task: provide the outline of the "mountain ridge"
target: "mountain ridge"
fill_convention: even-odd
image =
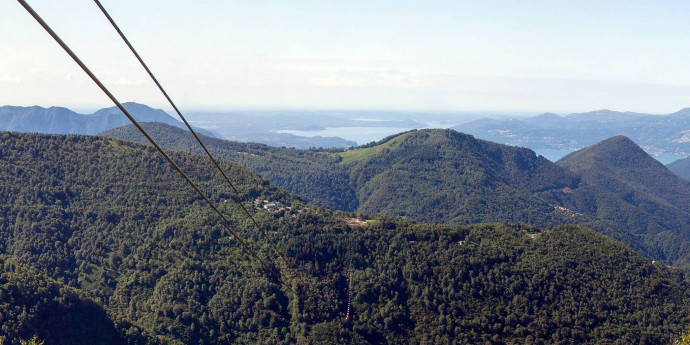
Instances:
[[[32,132],[50,134],[76,134],[93,135],[111,129],[131,124],[118,107],[111,107],[98,110],[91,114],[80,114],[63,107],[53,107],[45,108],[38,106],[23,107],[11,106],[1,106],[0,111],[0,131]],[[177,120],[162,110],[152,108],[142,104],[131,102],[127,102],[122,104],[137,121],[159,122],[181,128],[187,128],[182,122]],[[212,132],[202,129],[195,129],[208,136],[216,137]]]
[[[288,283],[293,293],[260,267],[222,230],[214,213],[203,210],[203,203],[151,147],[102,137],[0,133],[0,248],[16,261],[35,268],[59,283],[51,283],[50,293],[20,288],[24,284],[44,279],[22,268],[23,276],[11,276],[16,270],[5,264],[0,275],[0,307],[12,311],[0,329],[0,337],[8,334],[5,328],[34,319],[61,297],[60,285],[84,295],[104,311],[124,341],[111,340],[108,344],[236,344],[259,343],[369,344],[450,343],[580,343],[668,343],[690,320],[690,285],[681,273],[650,261],[619,242],[579,226],[558,226],[546,229],[502,223],[455,226],[419,223],[383,215],[369,216],[325,210],[305,204],[237,164],[221,161],[237,184],[242,202],[267,199],[292,208],[272,212],[252,205],[249,210],[291,260],[303,283],[287,272],[234,203],[226,202],[233,194],[205,157],[172,150],[169,155],[203,188],[229,218],[230,223]],[[40,324],[30,324],[15,336],[37,333],[51,343],[60,342]],[[67,306],[65,315],[89,316],[76,304]],[[33,307],[20,311],[23,301],[11,297],[23,295],[34,299]],[[87,344],[93,338],[81,333],[71,335]],[[349,305],[351,313],[345,328],[342,323]],[[438,143],[443,138],[416,137]],[[366,216],[366,226],[352,219]]]
[[[379,150],[376,155],[359,161],[352,161],[347,165],[360,202],[359,212],[383,212],[404,217],[412,210],[419,221],[446,222],[464,224],[483,221],[516,221],[520,219],[537,218],[523,213],[531,207],[506,207],[517,200],[532,205],[540,205],[537,213],[548,214],[555,212],[544,201],[533,199],[531,195],[539,189],[560,189],[571,186],[574,182],[567,172],[550,163],[546,159],[537,157],[532,150],[509,147],[475,139],[465,134],[447,130],[417,130],[388,140],[398,142],[390,148]],[[491,212],[481,211],[485,208],[509,210],[503,218],[481,218]],[[458,213],[449,211],[444,204],[466,204],[466,211]],[[433,214],[425,216],[424,209],[436,209],[442,214],[440,218]],[[342,157],[355,154],[360,148],[336,154]],[[480,195],[485,204],[472,202],[473,194]],[[516,195],[516,199],[504,200],[506,193]],[[413,198],[405,197],[410,192],[421,197]],[[408,181],[398,186],[395,181]],[[435,191],[432,196],[428,194],[430,189]],[[372,151],[376,147],[363,149]]]
[[[479,138],[505,144],[528,147],[537,150],[541,149],[574,151],[617,135],[627,136],[649,153],[660,157],[664,154],[683,155],[690,155],[690,142],[687,131],[690,126],[690,111],[685,108],[676,112],[663,115],[657,115],[632,112],[620,112],[606,109],[582,113],[574,113],[563,116],[561,121],[552,117],[545,122],[540,120],[543,114],[532,117],[503,119],[481,119],[451,127],[453,129],[474,135]]]
[[[394,135],[372,144],[346,151],[332,153],[328,151],[283,149],[256,144],[239,143],[220,140],[207,140],[212,152],[217,152],[220,158],[233,160],[251,168],[281,187],[323,207],[347,211],[374,213],[385,211],[393,215],[408,216],[420,221],[448,222],[466,224],[481,221],[516,221],[520,219],[535,219],[534,225],[546,226],[556,224],[563,218],[554,208],[543,201],[534,198],[531,194],[542,190],[572,186],[574,182],[567,172],[530,150],[481,141],[457,132],[444,130],[414,130],[401,135]],[[481,186],[482,180],[500,185],[503,190],[498,192],[486,188],[482,193],[492,192],[495,198],[482,198],[487,205],[465,201],[461,204],[463,210],[452,217],[440,211],[430,214],[421,211],[433,204],[444,206],[472,191],[462,185],[464,180],[452,180],[450,176],[457,176]],[[199,153],[198,145],[186,134],[163,125],[146,124],[161,146]],[[102,133],[106,136],[146,143],[143,137],[132,125]],[[526,172],[530,166],[539,170],[536,176],[550,175],[555,179],[542,186],[532,180]],[[483,212],[471,212],[475,207],[505,209],[506,217],[482,217]],[[429,198],[427,189],[433,189],[432,181],[447,181],[444,192]],[[392,186],[397,179],[390,174],[400,174],[404,181],[409,181],[414,176],[416,185]],[[524,210],[498,206],[501,202],[530,204]],[[516,193],[521,196],[514,201],[500,200],[497,193]],[[390,196],[415,189],[419,199]],[[414,170],[430,164],[434,165],[432,169],[424,173]],[[540,215],[547,215],[555,221],[545,221]],[[381,146],[395,141],[395,148]],[[468,148],[470,153],[465,154],[458,148]],[[410,161],[417,165],[413,170],[409,170]],[[351,160],[355,156],[361,156],[365,160]],[[482,165],[478,171],[471,164]],[[463,155],[455,157],[454,163],[449,158],[454,155]],[[532,216],[516,216],[525,212]]]
[[[686,265],[685,239],[676,238],[683,225],[684,213],[667,205],[669,201],[624,181],[619,184],[620,190],[607,196],[598,192],[599,185],[582,184],[582,177],[535,154],[529,149],[512,147],[476,139],[471,136],[450,130],[416,130],[385,138],[378,142],[345,151],[333,151],[278,149],[256,144],[236,143],[219,140],[208,140],[207,145],[222,158],[230,159],[251,168],[280,187],[303,197],[306,201],[334,209],[367,213],[383,212],[420,221],[460,224],[480,222],[519,222],[544,227],[565,223],[583,224],[624,242],[644,254],[668,264]],[[164,147],[199,152],[198,145],[188,135],[159,124],[146,124]],[[625,195],[640,198],[652,209],[662,209],[674,218],[667,220],[657,217],[642,218],[635,213],[636,207],[623,199]],[[143,142],[140,134],[129,126],[108,132],[110,136]],[[604,196],[625,210],[615,212],[597,208],[592,195]],[[664,229],[676,242],[664,238],[664,234],[646,234],[650,228]],[[641,150],[637,154],[654,160]],[[653,167],[664,168],[656,162]],[[637,146],[627,148],[639,150]]]

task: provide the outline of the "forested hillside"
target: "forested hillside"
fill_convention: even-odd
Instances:
[[[612,180],[622,182],[608,192],[606,184],[594,186],[590,183],[580,186],[582,178],[580,170],[552,163],[530,150],[488,142],[451,130],[420,130],[395,135],[377,142],[346,151],[326,151],[279,149],[257,144],[238,143],[204,138],[213,152],[221,157],[241,163],[260,173],[278,186],[301,196],[308,202],[334,209],[371,213],[382,212],[421,221],[455,224],[504,221],[517,222],[546,227],[564,223],[582,224],[622,241],[648,256],[674,266],[685,266],[690,263],[687,247],[690,242],[677,235],[685,231],[687,207],[677,203],[690,203],[690,189],[635,145],[617,148],[618,152],[610,157],[632,155],[646,164],[629,164],[615,168],[630,171],[612,176]],[[163,124],[146,124],[148,128],[165,147],[199,152],[190,134]],[[645,195],[646,210],[668,210],[669,201],[677,210],[646,217],[648,211],[631,209],[625,197]],[[139,142],[144,138],[129,125],[103,134]],[[649,179],[644,177],[659,173],[658,187],[640,191],[639,184]],[[607,174],[607,167],[589,166],[587,174]],[[590,196],[606,194],[610,197],[598,199],[601,205],[593,206]],[[655,193],[676,194],[674,202],[666,200]],[[614,157],[603,161],[615,165],[619,163]],[[606,209],[624,207],[621,212]]]
[[[571,217],[532,195],[536,192],[574,186],[578,182],[570,173],[545,159],[536,156],[531,150],[506,146],[478,140],[455,131],[439,130],[423,130],[410,132],[350,151],[333,153],[326,151],[283,149],[257,144],[240,143],[208,138],[203,138],[216,156],[240,163],[259,173],[276,185],[300,196],[310,203],[333,209],[371,213],[382,212],[423,221],[443,223],[467,224],[482,221],[518,221],[539,225],[555,225]],[[201,153],[200,149],[189,133],[161,124],[144,125],[163,146],[173,149]],[[139,142],[146,141],[131,125],[102,133],[106,136]]]
[[[114,324],[102,306],[84,296],[85,294],[50,279],[34,268],[17,262],[14,258],[6,258],[0,254],[0,345],[3,339],[8,343],[16,344],[21,339],[27,340],[36,335],[41,339],[49,339],[51,343],[66,344],[119,344],[123,341]]]
[[[429,222],[463,224],[491,221],[520,221],[537,225],[553,225],[561,222],[567,217],[542,200],[532,197],[535,192],[576,186],[577,181],[569,172],[536,155],[531,150],[507,146],[474,139],[470,136],[452,130],[422,130],[409,132],[391,138],[371,147],[365,147],[334,154],[342,159],[341,164],[347,167],[352,184],[356,189],[359,202],[359,212],[382,212]]]
[[[353,211],[357,210],[358,202],[354,188],[350,185],[347,170],[337,164],[339,159],[330,156],[327,152],[319,152],[315,150],[301,150],[290,148],[279,148],[257,143],[245,143],[212,138],[199,135],[214,156],[239,163],[262,175],[273,184],[290,192],[299,195],[312,204],[331,209]],[[162,146],[170,149],[201,154],[205,153],[191,134],[187,131],[160,123],[145,123],[141,124],[155,139]],[[132,124],[100,133],[104,136],[148,144],[146,139]]]
[[[328,211],[307,205],[236,164],[222,162],[240,189],[242,202],[261,199],[292,207],[273,212],[251,206],[251,211],[293,263],[301,278],[294,278],[230,200],[232,195],[203,157],[179,152],[171,154],[230,218],[232,225],[288,283],[294,293],[249,257],[173,171],[152,149],[133,143],[95,137],[0,133],[0,251],[6,256],[0,277],[0,309],[11,310],[7,329],[0,327],[0,334],[13,344],[35,332],[49,344],[71,343],[45,327],[62,323],[41,318],[42,313],[63,308],[66,320],[83,320],[84,314],[105,327],[103,333],[80,333],[85,343],[170,344],[322,344],[345,343],[395,344],[489,343],[648,344],[667,343],[690,322],[690,286],[682,274],[644,258],[622,244],[584,228],[566,225],[544,230],[520,225],[496,224],[461,226],[421,224],[382,215],[365,216],[367,223],[352,221],[356,214]],[[351,290],[351,315],[345,323],[349,285]]]
[[[678,266],[688,266],[690,262],[690,182],[680,178],[647,154],[631,140],[622,136],[617,136],[573,153],[560,160],[557,164],[570,170],[581,178],[581,184],[569,193],[561,193],[555,198],[566,207],[619,223],[627,224],[629,231],[641,236],[652,256]]]

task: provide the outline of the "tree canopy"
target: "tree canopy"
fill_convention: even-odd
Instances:
[[[582,227],[561,225],[542,229],[521,224],[495,223],[462,226],[418,223],[397,217],[331,211],[308,205],[239,165],[222,161],[240,190],[240,198],[290,259],[300,277],[294,277],[232,201],[233,194],[202,156],[172,151],[173,157],[230,218],[231,226],[287,281],[294,293],[247,255],[200,200],[151,148],[128,142],[96,137],[0,133],[0,248],[1,252],[0,305],[4,319],[0,332],[12,345],[36,335],[48,345],[64,343],[145,344],[217,344],[368,343],[372,344],[559,343],[586,344],[611,343],[668,344],[690,319],[690,287],[683,274],[644,258],[621,243]],[[281,205],[274,212],[253,205],[256,199]],[[102,325],[84,331],[67,325]],[[352,317],[343,323],[349,299]]]

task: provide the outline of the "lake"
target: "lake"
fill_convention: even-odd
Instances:
[[[388,136],[402,132],[411,130],[413,128],[397,127],[333,127],[320,130],[312,131],[290,130],[276,130],[275,133],[286,133],[301,136],[311,137],[315,136],[330,137],[339,137],[348,140],[354,141],[361,145],[380,140]]]

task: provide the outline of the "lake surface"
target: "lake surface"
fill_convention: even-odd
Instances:
[[[377,141],[389,136],[414,129],[447,128],[457,125],[459,120],[453,121],[435,120],[414,118],[414,121],[425,124],[421,127],[380,127],[376,126],[344,127],[330,127],[320,130],[307,131],[303,130],[275,130],[274,133],[286,133],[299,136],[310,137],[318,136],[327,137],[339,137],[348,140],[355,141],[358,145],[362,145]],[[373,123],[387,121],[384,119],[365,117],[357,117],[350,120],[368,121]]]
[[[402,132],[411,130],[413,128],[397,127],[334,127],[321,130],[312,131],[290,130],[276,130],[275,133],[286,133],[300,136],[311,137],[315,136],[330,137],[339,137],[348,140],[354,141],[361,145],[380,140],[388,136]]]

